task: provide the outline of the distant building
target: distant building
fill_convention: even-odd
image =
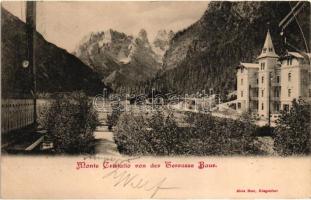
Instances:
[[[281,57],[276,54],[271,37],[270,32],[268,31],[263,48],[260,55],[257,58],[256,63],[240,63],[237,69],[237,103],[236,108],[240,111],[249,111],[257,113],[260,117],[267,118],[269,114],[274,115],[279,114],[279,110],[289,110],[293,99],[297,99],[300,97],[307,101],[311,101],[311,87],[310,82],[311,78],[310,59],[310,54],[303,54],[295,52],[289,52],[284,56]]]

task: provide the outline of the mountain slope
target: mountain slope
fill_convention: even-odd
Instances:
[[[149,42],[146,31],[142,29],[136,38],[110,29],[106,31],[96,33],[92,33],[83,39],[78,46],[74,54],[98,73],[101,74],[105,83],[115,90],[117,90],[123,87],[133,87],[136,83],[153,78],[157,72],[161,69],[161,62],[157,54],[153,50],[151,45]]]
[[[35,45],[35,60],[37,68],[37,88],[38,92],[47,92],[51,93],[56,92],[66,92],[76,90],[84,90],[90,94],[95,94],[101,90],[103,86],[99,78],[99,76],[77,58],[64,50],[48,42],[37,31],[34,37]],[[3,8],[1,8],[1,60],[2,65],[1,68],[2,77],[1,81],[2,87],[2,98],[8,98],[12,97],[16,98],[29,97],[32,85],[31,82],[31,74],[29,68],[22,68],[22,62],[27,59],[26,26],[24,22],[23,22]]]
[[[159,76],[154,84],[157,85],[164,84],[162,89],[184,93],[195,93],[204,89],[214,88],[215,91],[225,93],[235,88],[235,68],[240,62],[253,62],[261,50],[268,27],[269,27],[277,53],[283,53],[285,48],[280,35],[281,30],[278,28],[278,24],[287,14],[291,10],[288,2],[224,2],[211,2],[201,19],[188,28],[175,34],[171,42],[170,47],[165,55],[163,67],[166,71]],[[302,38],[297,25],[294,20],[286,30],[289,39],[299,48],[304,49]],[[298,17],[303,30],[307,37],[307,41],[310,41],[310,3],[305,2],[309,6],[305,6],[302,13]],[[266,25],[269,21],[270,25]]]

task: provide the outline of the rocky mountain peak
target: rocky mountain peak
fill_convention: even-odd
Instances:
[[[136,37],[133,37],[120,32],[109,29],[107,30],[90,34],[84,38],[78,47],[75,54],[85,63],[89,65],[92,69],[102,75],[103,81],[114,89],[117,89],[126,85],[134,84],[140,81],[144,81],[149,78],[152,78],[161,67],[161,58],[158,57],[153,50],[149,42],[146,30],[141,29]]]
[[[141,29],[138,34],[138,38],[145,42],[150,42],[148,40],[147,31],[145,29]]]
[[[162,30],[160,30],[158,31],[154,40],[154,42],[158,40],[168,41],[171,40],[174,35],[174,32],[171,30],[168,31],[164,29]]]
[[[165,53],[169,47],[170,42],[174,35],[174,32],[171,30],[168,31],[168,30],[163,29],[158,31],[155,38],[154,39],[152,43],[152,48],[154,52],[158,55],[159,59],[162,63],[163,57]]]

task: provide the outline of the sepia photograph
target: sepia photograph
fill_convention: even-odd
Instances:
[[[159,198],[198,199],[205,198],[311,198],[311,32],[310,1],[1,1],[1,198],[8,198]]]

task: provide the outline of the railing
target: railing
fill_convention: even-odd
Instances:
[[[15,130],[20,129],[32,124],[34,121],[34,103],[32,99],[2,99],[1,102],[1,133],[6,133]]]
[[[251,95],[250,100],[257,101],[258,101],[258,96],[252,96]]]
[[[2,99],[1,102],[1,133],[5,133],[16,130],[24,128],[34,123],[34,104],[33,99]],[[50,100],[44,100],[38,99],[37,102],[37,115],[39,116],[44,107],[45,107],[50,105]]]

